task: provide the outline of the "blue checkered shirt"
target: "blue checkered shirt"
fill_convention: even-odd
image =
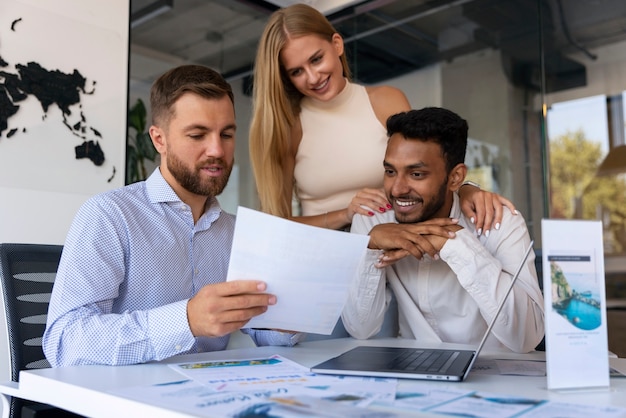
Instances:
[[[217,338],[193,337],[187,319],[187,302],[203,285],[222,282],[226,279],[236,217],[222,211],[215,197],[208,200],[205,212],[195,225],[189,205],[182,202],[157,169],[145,182],[137,183],[90,198],[79,210],[68,233],[51,297],[43,345],[46,356],[53,367],[84,364],[102,364],[117,365],[141,363],[186,353],[222,350],[227,346],[229,336]],[[302,336],[263,330],[247,330],[257,345],[294,345]]]

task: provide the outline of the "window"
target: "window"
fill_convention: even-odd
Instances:
[[[618,147],[617,142],[623,140],[625,118],[622,103],[622,94],[615,97],[600,95],[553,104],[548,111],[547,122],[549,145],[550,198],[550,217],[569,219],[595,219],[603,221],[605,254],[626,254],[626,161],[621,159],[622,168],[611,165],[610,169],[606,169],[604,162],[609,160],[609,153]],[[617,117],[618,124],[612,116],[614,113]]]

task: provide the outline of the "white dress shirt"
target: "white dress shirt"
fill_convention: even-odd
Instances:
[[[352,287],[342,317],[346,329],[354,338],[365,339],[376,334],[380,329],[393,291],[398,303],[399,337],[434,342],[446,342],[478,345],[530,243],[525,221],[521,214],[514,215],[505,207],[501,228],[491,230],[489,236],[475,237],[473,224],[461,213],[458,197],[455,193],[450,217],[459,219],[459,225],[463,227],[453,239],[448,239],[440,251],[440,261],[427,256],[419,260],[409,256],[384,269],[375,268],[375,264],[382,252],[378,250],[369,250]],[[487,347],[505,347],[516,352],[531,352],[544,336],[543,300],[534,264],[534,254],[530,254],[492,330],[492,335],[486,343]],[[354,215],[351,233],[367,234],[378,223],[397,223],[393,210],[372,216]]]

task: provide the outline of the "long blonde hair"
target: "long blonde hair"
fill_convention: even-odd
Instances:
[[[249,145],[251,161],[262,211],[282,217],[291,217],[291,208],[292,190],[287,190],[287,182],[284,176],[285,160],[291,149],[291,131],[300,112],[300,102],[303,96],[293,85],[280,62],[280,52],[290,38],[296,38],[308,35],[315,35],[331,42],[333,34],[338,33],[325,16],[312,7],[302,4],[296,4],[278,10],[271,15],[259,42],[254,69],[253,98],[253,114],[250,129]],[[345,52],[340,58],[343,68],[344,77],[351,79]]]

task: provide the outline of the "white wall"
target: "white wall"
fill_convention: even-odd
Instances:
[[[435,64],[422,69],[402,76],[387,80],[379,84],[390,85],[396,87],[403,91],[407,97],[412,108],[417,109],[429,106],[441,106],[442,102],[442,69],[440,64]]]
[[[75,160],[74,147],[83,143],[63,125],[61,112],[54,106],[50,107],[44,121],[44,112],[36,99],[31,97],[19,103],[21,107],[17,114],[9,120],[9,128],[27,127],[27,132],[8,138],[5,131],[0,139],[0,242],[63,244],[68,228],[79,206],[92,195],[124,184],[124,167],[126,134],[129,0],[47,0],[1,0],[0,5],[0,56],[11,65],[1,70],[16,74],[15,63],[37,62],[46,69],[72,73],[75,68],[87,79],[87,86],[96,81],[94,94],[81,96],[82,109],[72,108],[73,116],[79,117],[81,109],[89,125],[98,130],[102,136],[100,142],[107,160],[98,168],[90,160]],[[0,299],[0,381],[10,380],[8,353],[8,337],[5,323],[4,306]],[[15,31],[11,30],[12,22],[21,18],[15,25]],[[116,172],[112,180],[108,182],[114,167]]]
[[[77,137],[63,124],[61,111],[53,104],[45,113],[38,100],[32,96],[19,103],[20,109],[9,121],[9,128],[19,128],[18,132],[11,138],[6,138],[7,130],[0,139],[0,242],[20,242],[62,244],[74,214],[78,208],[90,195],[124,185],[128,64],[128,28],[129,0],[57,0],[42,2],[38,0],[3,0],[0,4],[0,55],[9,65],[3,71],[18,74],[14,64],[38,63],[45,69],[71,73],[76,69],[87,79],[86,90],[93,90],[93,94],[81,94],[81,107],[73,106],[70,124],[79,121],[82,112],[89,127],[96,129],[102,136],[99,142],[105,154],[105,162],[99,167],[87,159],[75,160],[74,147],[81,144],[84,140]],[[86,139],[99,139],[88,130]],[[22,127],[27,127],[27,132],[21,132]]]

